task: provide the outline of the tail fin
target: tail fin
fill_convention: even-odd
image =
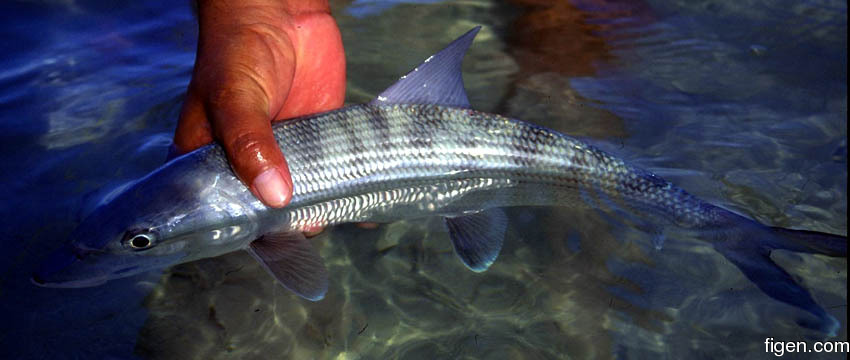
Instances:
[[[844,236],[805,230],[796,230],[777,227],[769,228],[776,234],[779,241],[778,248],[784,249],[792,251],[821,254],[834,257],[847,257],[847,238]]]
[[[795,282],[789,274],[770,259],[770,251],[774,249],[784,249],[795,251],[846,257],[846,237],[810,231],[805,231],[763,226],[754,221],[736,215],[725,218],[727,224],[720,226],[722,230],[710,232],[715,248],[731,262],[751,281],[768,296],[785,303],[806,311],[815,316],[815,319],[798,319],[798,325],[826,333],[830,336],[835,336],[840,327],[839,322],[818,305],[807,290]]]

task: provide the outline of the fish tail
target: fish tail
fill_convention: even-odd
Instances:
[[[789,229],[778,227],[771,227],[770,229],[775,235],[777,241],[776,247],[782,249],[798,252],[821,254],[833,257],[847,257],[847,238],[844,236],[814,231]]]
[[[803,310],[815,317],[798,318],[797,323],[801,326],[819,331],[833,337],[840,328],[840,323],[815,301],[809,292],[794,280],[790,274],[773,262],[769,255],[773,249],[781,249],[799,252],[823,254],[838,257],[846,257],[846,237],[842,236],[812,231],[796,230],[767,226],[730,212],[722,216],[722,220],[716,231],[710,231],[707,235],[712,238],[715,248],[761,290],[770,297]]]

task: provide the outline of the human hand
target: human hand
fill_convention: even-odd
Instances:
[[[342,105],[345,91],[345,59],[339,29],[330,14],[327,0],[198,0],[199,38],[197,56],[192,77],[174,137],[174,150],[178,153],[188,152],[216,140],[223,146],[234,172],[265,205],[273,207],[284,207],[292,198],[292,182],[286,161],[273,136],[270,122],[333,109]]]

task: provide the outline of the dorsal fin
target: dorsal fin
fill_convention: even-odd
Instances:
[[[438,53],[430,57],[380,94],[376,99],[372,100],[370,104],[377,105],[400,104],[436,104],[455,107],[471,108],[464,87],[461,72],[461,63],[468,48],[481,27],[477,26],[455,40]]]

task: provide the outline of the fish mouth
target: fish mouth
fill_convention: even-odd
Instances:
[[[144,257],[111,254],[100,251],[94,251],[81,249],[72,245],[68,245],[56,251],[45,259],[40,268],[31,275],[30,280],[35,286],[50,288],[79,288],[99,286],[111,280],[129,277],[141,273],[170,266],[178,261],[186,255],[181,252],[164,256]]]
[[[91,287],[101,285],[110,279],[105,273],[98,271],[90,266],[90,262],[97,256],[84,254],[81,250],[72,245],[66,245],[49,255],[30,279],[33,284],[41,287],[56,288],[72,288]]]
[[[61,281],[54,281],[46,280],[38,273],[34,273],[31,278],[31,282],[35,285],[47,288],[79,288],[99,286],[107,282],[109,279],[104,276],[86,279]]]

